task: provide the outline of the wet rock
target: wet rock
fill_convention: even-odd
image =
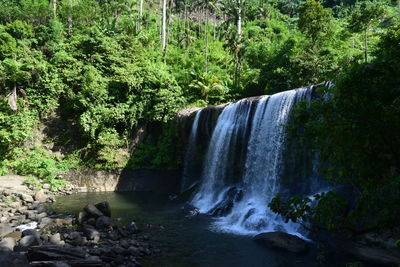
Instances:
[[[84,209],[88,214],[97,218],[98,217],[104,216],[104,215],[98,208],[91,204],[88,204]]]
[[[71,232],[68,236],[68,243],[74,246],[81,246],[85,244],[85,240],[79,232]]]
[[[358,242],[350,242],[345,245],[345,250],[351,255],[360,260],[368,262],[375,265],[384,266],[400,266],[400,252],[386,249],[378,248],[373,247],[362,244]]]
[[[38,241],[36,237],[31,235],[26,235],[28,236],[25,236],[20,240],[19,245],[22,249],[31,247],[32,246],[38,245]]]
[[[33,229],[26,229],[28,230],[24,230],[22,233],[22,237],[29,236],[29,235],[33,236],[37,239],[40,239],[40,233],[37,231]]]
[[[0,237],[3,237],[8,234],[12,232],[13,232],[13,230],[11,226],[9,225],[11,224],[5,223],[1,223],[0,226]]]
[[[108,216],[106,217],[111,217],[111,208],[108,202],[106,201],[104,202],[103,202],[95,204],[95,207],[103,213],[103,215]]]
[[[43,203],[46,202],[48,197],[47,196],[43,190],[40,190],[36,192],[34,198],[35,196],[35,200]]]
[[[298,253],[303,253],[308,251],[309,247],[308,243],[302,239],[294,235],[289,234],[282,232],[269,232],[263,233],[257,235],[252,239],[256,242],[267,246],[267,247],[284,250],[291,252]]]
[[[47,213],[46,212],[42,212],[42,213],[36,215],[36,220],[40,221],[44,218],[47,217]]]
[[[26,267],[30,266],[28,261],[25,255],[19,253],[1,252],[0,250],[0,260],[1,266],[20,267]]]
[[[33,197],[27,194],[23,193],[21,193],[20,196],[23,201],[30,203],[34,202],[34,201]]]
[[[124,251],[124,249],[122,247],[118,246],[114,246],[112,249],[114,253],[118,254],[122,254]]]
[[[42,218],[39,225],[39,229],[40,228],[42,229],[53,223],[53,219],[52,219],[48,217],[44,217],[46,218]]]
[[[6,237],[5,239],[4,237],[0,243],[0,251],[13,251],[14,247],[16,246],[17,242],[14,238],[10,237]]]
[[[72,248],[50,245],[48,246],[39,246],[31,247],[28,251],[28,259],[31,261],[45,261],[60,260],[64,261],[75,260],[81,260],[85,258],[85,252],[80,248]]]
[[[47,209],[45,205],[43,204],[39,204],[36,209],[39,214],[47,211]]]
[[[99,239],[100,237],[100,232],[93,227],[94,226],[88,225],[84,225],[82,230],[83,230],[84,235],[88,238],[86,239],[90,240]]]
[[[105,229],[110,226],[114,228],[115,226],[116,228],[116,224],[111,218],[104,216],[100,216],[96,221],[96,228],[101,230],[104,229]]]

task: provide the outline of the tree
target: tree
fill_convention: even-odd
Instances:
[[[162,51],[165,56],[167,43],[166,37],[167,17],[167,0],[162,0],[162,26],[161,33]]]
[[[304,4],[300,6],[299,10],[299,14],[298,27],[300,31],[308,35],[311,39],[313,44],[316,44],[318,38],[323,38],[325,34],[326,34],[330,31],[331,21],[331,14],[328,10],[324,8],[320,2],[313,0],[307,0]]]
[[[351,16],[349,22],[349,30],[355,33],[359,33],[364,32],[364,56],[365,62],[368,62],[368,33],[372,28],[378,24],[385,14],[385,10],[382,4],[373,2],[366,2],[363,6],[358,8]]]

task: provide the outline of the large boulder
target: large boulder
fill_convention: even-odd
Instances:
[[[102,212],[105,216],[110,217],[111,217],[111,208],[108,202],[106,201],[104,202],[103,202],[95,204],[95,207]]]
[[[0,226],[0,237],[3,237],[12,232],[13,232],[13,230],[10,224],[6,223],[1,223]]]
[[[368,262],[375,265],[384,266],[400,266],[400,252],[388,249],[378,248],[366,245],[359,242],[350,242],[346,244],[345,243],[344,247],[347,253],[360,260]]]
[[[111,218],[104,216],[100,216],[96,221],[96,228],[102,230],[108,228],[110,226],[114,228],[115,226],[116,228],[116,224]]]
[[[282,232],[267,232],[256,235],[253,239],[256,242],[271,248],[285,250],[290,252],[299,253],[303,253],[308,251],[309,247],[308,243],[302,239],[297,236]]]
[[[19,245],[22,249],[28,248],[32,246],[38,245],[39,243],[36,237],[32,235],[28,235],[26,236],[25,236],[20,240]]]
[[[47,196],[43,190],[40,190],[36,192],[34,198],[35,196],[35,200],[43,203],[47,201],[48,197]]]
[[[21,193],[20,196],[23,201],[30,203],[34,202],[34,200],[32,196],[24,193]]]
[[[88,204],[84,209],[88,214],[97,218],[97,217],[104,216],[104,214],[95,206],[91,204]]]
[[[4,237],[0,243],[0,251],[13,251],[13,250],[17,243],[15,239],[11,237],[6,237],[5,239]]]

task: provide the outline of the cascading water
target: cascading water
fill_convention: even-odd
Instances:
[[[181,188],[181,192],[183,192],[191,188],[195,181],[195,177],[194,179],[192,172],[191,174],[192,165],[191,163],[195,161],[196,149],[198,134],[197,135],[198,131],[199,122],[202,111],[203,110],[200,110],[196,112],[196,114],[193,123],[190,135],[186,153],[185,156],[183,173],[182,178]]]
[[[286,223],[277,215],[268,209],[267,205],[276,194],[286,191],[281,182],[285,165],[285,152],[286,136],[284,126],[288,121],[295,103],[302,99],[311,99],[312,87],[288,91],[251,101],[245,99],[227,106],[219,117],[210,142],[204,162],[200,188],[193,198],[192,204],[200,209],[201,213],[211,213],[218,216],[212,228],[222,231],[243,234],[253,234],[266,231],[283,231],[296,234],[299,230],[297,225],[290,223]]]

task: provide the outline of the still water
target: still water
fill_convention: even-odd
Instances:
[[[51,207],[57,211],[77,214],[87,204],[109,201],[112,211],[112,217],[119,220],[119,225],[128,225],[134,219],[139,227],[148,233],[156,247],[161,248],[163,252],[150,257],[143,262],[146,267],[159,266],[184,266],[195,267],[199,266],[238,267],[285,266],[315,266],[316,253],[312,251],[306,255],[297,255],[268,249],[253,242],[250,236],[242,236],[211,231],[209,227],[212,222],[213,218],[206,215],[201,215],[189,218],[184,215],[181,209],[185,202],[169,200],[167,195],[148,193],[82,193],[58,198]],[[146,230],[146,224],[152,224],[152,230]],[[159,225],[163,225],[164,229],[159,229]]]

